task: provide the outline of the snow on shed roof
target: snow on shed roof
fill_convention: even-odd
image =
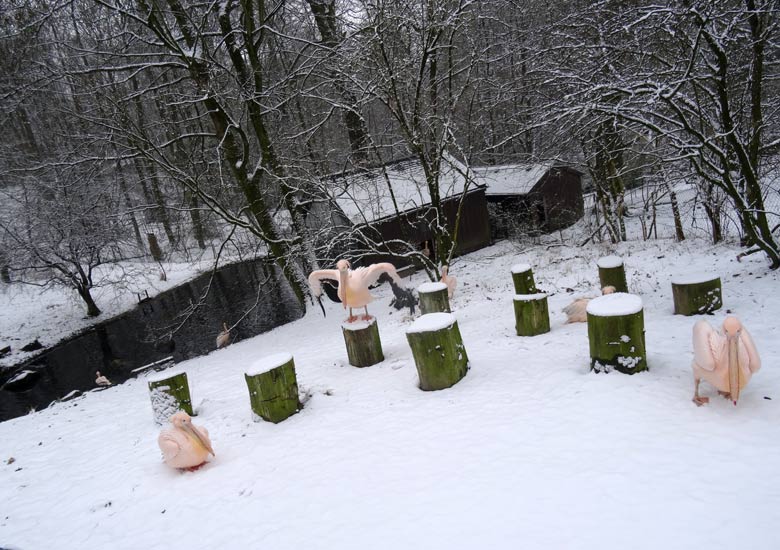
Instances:
[[[529,193],[532,189],[553,166],[551,162],[543,164],[515,164],[494,166],[472,167],[476,181],[487,186],[486,195],[520,195]]]
[[[423,169],[418,160],[406,159],[378,167],[361,169],[354,172],[330,176],[328,183],[335,200],[344,213],[353,223],[358,224],[374,221],[429,204],[431,200]],[[466,167],[451,155],[445,155],[442,162],[439,183],[440,195],[443,200],[463,193],[466,180]],[[397,205],[397,212],[393,199]],[[469,189],[474,187],[473,182]]]

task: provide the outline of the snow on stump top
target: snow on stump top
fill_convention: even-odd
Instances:
[[[513,299],[516,324],[516,332],[518,336],[533,336],[550,332],[549,311],[546,293],[537,293],[533,294],[516,294]]]
[[[439,312],[422,315],[406,330],[406,336],[413,354],[420,382],[419,388],[426,391],[439,390],[451,387],[465,376],[469,368],[468,358],[466,353],[455,317],[448,313]]]
[[[537,294],[537,289],[535,283],[531,266],[529,264],[519,263],[512,266],[511,270],[513,282],[516,294]]]
[[[175,370],[173,371],[164,371],[147,378],[153,414],[155,422],[160,425],[166,425],[172,415],[181,410],[194,417],[186,372]]]
[[[384,357],[377,323],[374,317],[369,320],[362,320],[349,323],[349,322],[342,323],[342,331],[349,361],[352,366],[361,367],[365,367],[373,365],[383,361]]]
[[[628,374],[634,374],[641,371],[647,370],[644,329],[643,304],[639,296],[623,293],[614,293],[595,298],[587,304],[587,319],[591,361],[591,370],[598,372],[610,372],[614,370]]]
[[[622,258],[612,255],[600,258],[597,263],[601,288],[608,286],[613,286],[617,292],[628,292],[627,283],[624,264]]]
[[[275,423],[279,423],[298,411],[301,407],[298,394],[298,388],[293,356],[289,353],[278,353],[254,362],[245,374],[245,380],[248,388],[250,399],[250,405],[253,412],[253,418],[256,422],[261,419]]]
[[[446,284],[442,282],[428,282],[418,286],[418,291],[420,302],[420,308],[423,315],[441,312],[449,313],[451,310],[448,297],[448,288]]]
[[[711,273],[694,272],[675,276],[671,279],[674,305],[674,313],[688,316],[692,315],[712,313],[722,307],[722,291],[720,278],[717,274]]]
[[[623,316],[633,314],[642,311],[643,307],[642,299],[638,296],[631,294],[620,292],[608,294],[590,300],[586,310],[588,314],[601,317]]]

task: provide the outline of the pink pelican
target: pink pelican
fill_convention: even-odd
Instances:
[[[230,335],[230,331],[226,324],[223,321],[223,329],[218,335],[216,342],[216,346],[218,349],[224,347],[229,343]]]
[[[447,286],[448,294],[448,298],[451,299],[457,286],[457,280],[455,277],[448,275],[448,266],[444,265],[441,269],[442,276],[441,277],[441,282]]]
[[[183,469],[195,469],[205,463],[209,454],[215,456],[206,428],[193,425],[190,416],[182,410],[171,416],[170,421],[174,426],[163,429],[158,438],[158,444],[162,452],[164,462],[170,467]]]
[[[587,322],[586,308],[591,298],[580,298],[575,300],[570,304],[561,310],[567,315],[567,319],[566,323]],[[602,295],[614,293],[616,289],[612,286],[607,286],[602,288]]]
[[[760,359],[751,336],[736,317],[729,316],[723,321],[722,334],[704,320],[697,321],[693,328],[694,359],[692,364],[695,386],[693,401],[698,406],[708,402],[710,398],[699,396],[698,390],[700,381],[705,380],[715,387],[721,395],[731,400],[736,405],[742,388],[746,386],[752,375],[760,369]]]
[[[109,379],[105,376],[101,375],[99,371],[96,371],[96,379],[95,381],[96,385],[101,386],[108,386],[112,385]]]
[[[308,280],[314,296],[319,300],[322,293],[321,282],[324,279],[334,280],[338,282],[338,289],[337,294],[344,308],[349,310],[348,323],[359,319],[351,313],[353,308],[365,308],[365,313],[360,319],[368,320],[372,318],[367,311],[367,304],[374,300],[368,288],[377,282],[384,273],[391,278],[390,284],[401,308],[408,304],[413,308],[414,298],[410,291],[401,287],[402,282],[393,265],[389,263],[379,263],[353,270],[348,260],[339,260],[336,265],[338,269],[320,270],[314,271],[309,275]],[[410,298],[413,304],[407,303]]]

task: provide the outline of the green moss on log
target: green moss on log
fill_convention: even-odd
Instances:
[[[533,336],[549,332],[550,330],[549,314],[546,294],[537,294],[538,298],[532,299],[514,299],[514,308],[516,323],[516,331],[518,336]]]
[[[697,283],[689,284],[672,283],[672,287],[675,313],[688,316],[693,315],[710,313],[719,309],[722,307],[722,291],[720,277],[711,280]]]
[[[254,374],[245,374],[246,383],[249,391],[251,408],[255,415],[269,422],[278,423],[284,420],[302,408],[299,400],[297,380],[292,357],[288,362],[265,372]]]
[[[616,267],[599,267],[599,276],[601,287],[612,286],[616,289],[616,292],[621,292],[625,293],[628,292],[627,283],[624,266],[624,264]]]
[[[609,372],[613,370],[628,374],[632,374],[647,370],[644,325],[643,310],[627,315],[603,316],[597,316],[587,313],[588,334],[590,346],[591,364],[591,370],[598,372]]]
[[[529,268],[528,270],[517,273],[513,272],[512,277],[516,294],[535,294],[538,292],[536,287],[532,270]]]
[[[426,332],[407,332],[407,339],[412,350],[420,381],[420,389],[427,391],[439,390],[451,387],[465,376],[469,368],[468,358],[456,320],[452,325],[438,330]]]
[[[384,360],[384,357],[376,319],[372,319],[365,328],[361,328],[356,330],[346,325],[341,325],[350,364],[357,367],[364,367],[376,364]],[[359,320],[356,324],[363,324]]]
[[[187,376],[185,372],[180,372],[165,378],[156,377],[148,382],[149,391],[155,422],[161,425],[166,424],[171,416],[175,413],[181,410],[194,417]]]
[[[420,303],[420,309],[422,314],[441,312],[449,312],[451,311],[448,299],[448,290],[445,285],[445,288],[431,292],[418,291]]]

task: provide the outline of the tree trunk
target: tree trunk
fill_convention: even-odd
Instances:
[[[515,295],[514,300],[513,299],[516,323],[516,331],[518,336],[533,336],[546,333],[550,331],[549,311],[548,309],[547,294],[542,293],[534,294]]]
[[[608,372],[615,370],[628,374],[633,374],[647,369],[645,346],[644,324],[642,303],[639,297],[622,293],[607,295],[594,299],[588,304],[587,315],[588,332],[591,360],[591,370],[598,372]],[[619,310],[619,315],[613,312]]]
[[[451,311],[448,296],[448,289],[446,284],[439,282],[431,282],[422,284],[418,289],[418,293],[420,302],[420,310],[422,315],[430,313],[445,312],[449,313]]]
[[[597,263],[599,272],[600,285],[602,289],[607,286],[613,286],[616,292],[624,293],[628,292],[625,271],[622,259],[616,256],[607,256],[599,259]]]
[[[421,316],[406,330],[407,339],[412,350],[420,381],[420,389],[427,391],[445,389],[455,384],[465,376],[469,368],[468,357],[454,316],[448,313],[434,313]]]
[[[155,423],[162,425],[167,423],[172,415],[181,410],[194,417],[186,372],[173,373],[163,372],[162,374],[154,376],[148,379],[148,384]]]
[[[87,313],[88,317],[95,317],[100,315],[101,311],[96,304],[92,296],[89,288],[85,286],[80,286],[77,290],[79,294],[85,303],[87,307]]]
[[[517,264],[511,267],[512,276],[515,292],[517,294],[534,294],[538,293],[535,283],[531,266],[524,264]]]
[[[672,286],[674,305],[674,313],[688,316],[699,314],[707,314],[722,308],[722,293],[720,276],[707,274],[698,276],[684,276],[672,280]]]
[[[358,367],[364,367],[373,365],[382,362],[384,357],[377,323],[375,317],[368,321],[359,321],[351,323],[342,323],[342,329],[350,365]]]
[[[301,405],[299,400],[297,379],[292,355],[285,353],[281,353],[266,358],[256,363],[251,370],[245,373],[245,380],[249,391],[251,407],[258,421],[258,417],[270,422],[278,423],[284,420],[301,409]]]

